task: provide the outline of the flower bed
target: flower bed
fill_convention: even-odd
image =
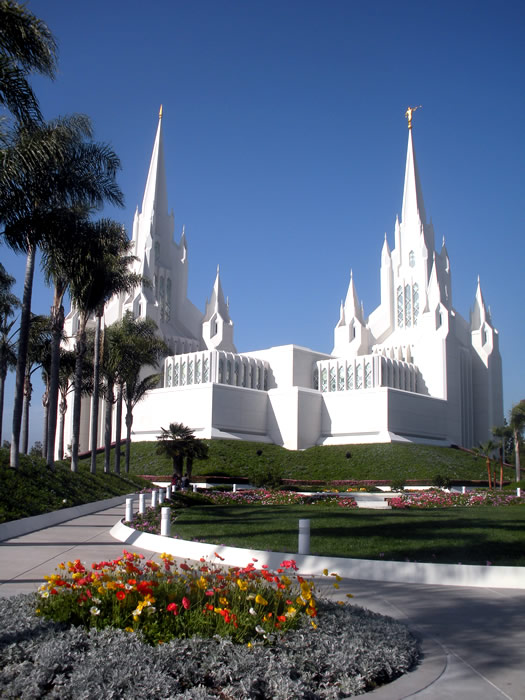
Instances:
[[[457,493],[449,493],[438,490],[430,490],[423,493],[412,493],[404,494],[388,499],[392,508],[402,509],[403,508],[439,508],[461,506],[465,507],[482,506],[525,506],[525,497],[491,491],[476,491],[463,494]]]
[[[304,698],[333,699],[357,695],[392,680],[413,667],[418,658],[418,644],[405,626],[395,620],[348,605],[319,599],[319,586],[298,576],[293,560],[284,561],[280,571],[256,570],[253,562],[241,569],[225,569],[202,561],[193,568],[162,555],[162,565],[127,552],[117,560],[86,566],[77,560],[66,564],[46,580],[38,593],[0,600],[0,697],[16,699],[98,697],[203,700],[232,697],[239,700]],[[326,571],[324,581],[337,587],[341,578]]]

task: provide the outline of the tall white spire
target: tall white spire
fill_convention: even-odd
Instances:
[[[402,222],[405,223],[414,218],[418,219],[422,224],[426,224],[426,216],[421,185],[417,165],[413,143],[412,128],[409,129],[405,175],[402,211]]]
[[[142,215],[147,212],[151,214],[158,213],[162,215],[167,215],[168,211],[168,206],[164,156],[163,148],[162,127],[162,105],[159,112],[159,120],[149,168],[145,190],[142,205]]]

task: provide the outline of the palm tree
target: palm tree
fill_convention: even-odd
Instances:
[[[191,479],[193,463],[195,459],[201,460],[208,459],[208,445],[203,441],[197,438],[195,438],[189,442],[186,453],[186,475]]]
[[[20,305],[19,299],[9,291],[16,280],[8,274],[0,262],[0,445],[2,438],[2,428],[4,397],[5,380],[9,369],[13,369],[16,365],[16,358],[14,337],[17,332],[12,330],[16,320],[9,320]]]
[[[172,459],[173,471],[179,478],[182,477],[183,470],[184,458],[194,450],[197,440],[190,428],[181,423],[170,423],[169,429],[161,428],[161,435],[157,436],[158,443],[156,450],[157,454],[161,455],[165,455]]]
[[[63,230],[56,231],[54,226],[59,212],[76,207],[99,207],[107,201],[122,205],[122,194],[114,179],[121,162],[107,145],[92,142],[91,124],[86,116],[76,115],[37,127],[19,126],[10,135],[4,148],[0,149],[0,223],[4,227],[3,236],[10,247],[27,255],[19,339],[15,397],[13,412],[13,434],[11,444],[11,466],[17,468],[28,331],[36,248],[41,245],[69,247],[71,252],[71,234],[65,239]]]
[[[106,302],[116,293],[132,290],[143,279],[140,275],[130,272],[129,265],[135,258],[129,254],[131,244],[120,224],[109,220],[102,220],[95,222],[85,221],[78,230],[74,270],[70,283],[70,292],[73,304],[79,315],[76,342],[77,364],[75,374],[75,392],[73,409],[72,470],[77,472],[80,425],[82,364],[86,349],[86,336],[87,324],[92,314],[97,317],[95,343],[95,368],[93,409],[95,413],[96,424],[91,426],[95,433],[92,454],[91,472],[95,471],[94,459],[96,448],[98,417],[99,356],[100,342],[100,322]]]
[[[521,479],[520,448],[520,444],[525,426],[525,400],[522,400],[514,406],[511,411],[509,424],[513,432],[514,440],[515,460],[516,480],[518,483]]]
[[[127,312],[116,325],[115,333],[119,347],[119,354],[122,359],[118,372],[119,380],[126,409],[126,457],[125,470],[129,472],[130,459],[131,431],[133,420],[133,410],[135,406],[146,394],[150,390],[157,387],[160,377],[157,373],[143,377],[145,367],[157,367],[161,358],[169,352],[168,347],[164,341],[157,336],[157,327],[154,321],[148,318],[134,319],[132,312]],[[117,450],[119,439],[119,430],[117,425]]]
[[[486,458],[486,463],[488,475],[488,479],[489,489],[492,489],[491,460],[498,448],[497,444],[493,440],[489,440],[484,443],[480,443],[478,447],[473,450],[478,454]],[[494,478],[494,488],[496,486]]]
[[[29,12],[25,6],[10,0],[1,0],[0,5],[0,104],[4,105],[20,122],[39,121],[41,117],[38,102],[28,81],[28,74],[33,71],[54,79],[56,68],[56,42],[46,24]]]
[[[49,318],[45,316],[32,315],[30,325],[28,349],[26,367],[24,385],[24,394],[23,411],[21,431],[21,449],[23,454],[27,454],[28,450],[29,418],[29,411],[32,395],[32,386],[31,377],[46,361],[46,355],[49,355],[50,347],[50,329]]]

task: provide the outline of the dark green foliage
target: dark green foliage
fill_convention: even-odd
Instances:
[[[88,463],[81,467],[78,473],[72,473],[69,468],[69,464],[65,462],[57,462],[55,472],[51,471],[41,457],[21,456],[19,469],[15,470],[9,467],[9,450],[1,448],[0,453],[0,481],[2,485],[0,492],[0,523],[95,501],[135,492],[148,485],[144,480],[135,476],[120,477],[114,474],[90,474]]]
[[[432,485],[437,487],[440,488],[446,488],[446,489],[450,488],[451,482],[450,478],[446,477],[444,477],[440,474],[436,474],[433,479],[432,481]]]

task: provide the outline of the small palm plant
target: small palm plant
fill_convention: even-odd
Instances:
[[[181,423],[170,423],[169,429],[161,428],[162,433],[158,437],[157,454],[162,454],[171,458],[173,465],[173,473],[180,478],[183,472],[184,460],[186,457],[186,470],[189,477],[191,473],[194,458],[205,459],[208,455],[208,449],[206,444],[201,440],[195,437],[192,430],[188,427]]]

